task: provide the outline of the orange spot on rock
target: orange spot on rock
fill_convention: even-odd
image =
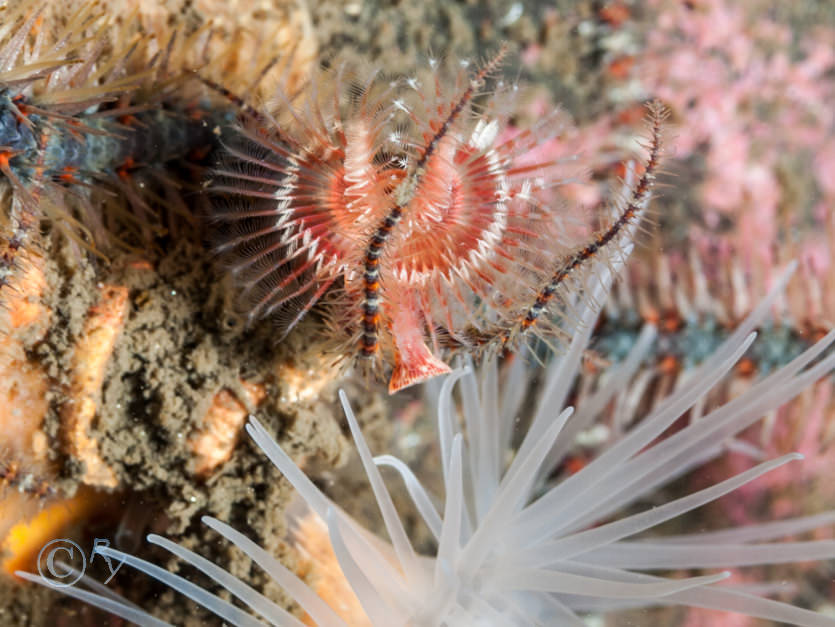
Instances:
[[[195,454],[192,470],[194,474],[203,477],[210,475],[213,470],[229,459],[237,444],[240,433],[249,411],[248,407],[256,406],[267,396],[263,386],[242,381],[241,383],[245,396],[242,403],[230,390],[221,389],[214,397],[212,404],[204,417],[202,430],[192,437],[190,444]]]
[[[55,502],[42,510],[28,522],[22,522],[13,526],[0,547],[0,553],[6,556],[2,563],[2,570],[11,575],[17,570],[36,571],[38,554],[47,543],[65,536],[65,529],[77,522],[86,518],[101,505],[104,496],[89,489],[81,488],[74,497]],[[0,506],[5,507],[5,503]]]
[[[89,434],[100,398],[106,367],[124,323],[128,310],[128,289],[123,286],[104,286],[98,303],[90,309],[81,336],[78,341],[70,364],[71,380],[68,391],[68,400],[63,404],[62,417],[63,433],[68,454],[82,461],[85,465],[82,481],[86,484],[110,488],[116,487],[118,483],[115,475],[100,456],[98,444]]]
[[[643,118],[644,120],[645,112],[643,105],[635,105],[622,110],[617,113],[616,119],[617,123],[621,125],[634,126],[640,123]]]
[[[661,327],[664,332],[672,333],[680,329],[683,325],[683,321],[676,312],[673,311],[666,314],[661,322]]]
[[[671,355],[666,355],[660,362],[658,367],[661,372],[665,374],[675,374],[679,369],[679,362],[675,357]]]
[[[11,328],[17,330],[38,323],[46,324],[49,312],[40,303],[46,287],[46,280],[39,262],[35,260],[25,259],[23,264],[23,272],[11,290],[4,290],[3,300],[8,312],[8,322]],[[0,341],[0,345],[6,345],[12,338],[4,334]]]
[[[565,465],[566,471],[571,475],[575,474],[587,466],[588,462],[581,457],[571,457],[566,460]]]
[[[21,273],[14,273],[11,288],[2,290],[2,297],[6,312],[0,311],[0,455],[20,455],[30,450],[41,427],[48,407],[47,394],[49,387],[46,375],[42,368],[27,357],[26,343],[40,340],[46,332],[49,322],[49,310],[42,305],[42,298],[46,288],[46,281],[42,268],[42,258],[27,256],[22,258]],[[41,457],[45,458],[45,452],[41,451]]]
[[[651,307],[648,307],[644,310],[642,315],[645,321],[650,324],[657,325],[661,317],[659,312],[655,308]]]
[[[153,270],[153,266],[150,261],[144,260],[137,260],[129,263],[128,266],[129,268],[137,270],[149,271]]]
[[[635,63],[634,57],[629,55],[616,58],[610,63],[607,69],[609,75],[613,78],[622,80],[628,78],[629,75]]]
[[[598,18],[615,28],[619,27],[630,18],[629,8],[621,2],[613,2],[598,10]]]
[[[756,373],[756,364],[752,359],[745,357],[740,360],[737,366],[737,370],[739,374],[745,377],[750,377]]]
[[[624,22],[629,19],[629,7],[621,2],[613,2],[608,4],[597,12],[597,17],[614,28],[618,28],[623,25]]]

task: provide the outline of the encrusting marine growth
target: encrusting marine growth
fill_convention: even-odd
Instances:
[[[244,405],[257,404],[264,395],[262,385],[248,385],[239,374],[242,358],[231,359],[224,385],[221,365],[200,381],[185,374],[198,364],[171,323],[155,346],[181,343],[174,350],[185,357],[178,384],[166,386],[178,372],[172,360],[155,373],[146,358],[162,355],[138,347],[144,332],[153,332],[155,310],[177,311],[182,303],[160,265],[186,249],[192,253],[187,262],[177,261],[175,272],[191,269],[206,291],[209,263],[200,253],[208,196],[200,185],[224,133],[237,117],[237,106],[195,77],[216,80],[222,74],[227,88],[256,97],[278,71],[273,56],[294,49],[294,65],[283,77],[288,86],[307,69],[316,48],[289,25],[305,15],[271,14],[257,25],[199,16],[171,18],[176,4],[123,0],[104,3],[96,0],[0,0],[0,381],[0,596],[5,598],[14,564],[27,563],[45,542],[92,515],[90,511],[113,499],[108,491],[137,489],[138,472],[120,473],[121,462],[104,447],[108,411],[134,415],[138,405],[107,402],[107,392],[133,379],[125,353],[141,362],[143,428],[155,421],[184,420],[187,439],[173,434],[156,441],[187,451],[188,467],[202,479],[233,454],[246,414]],[[146,478],[162,476],[164,461],[177,455],[169,452],[149,463]],[[218,346],[217,328],[210,324],[200,330],[206,345]],[[180,402],[189,391],[207,402],[202,406]],[[157,282],[164,297],[149,296],[148,287]],[[141,427],[127,439],[141,447]],[[236,396],[226,387],[241,382]],[[268,49],[255,44],[269,39]]]

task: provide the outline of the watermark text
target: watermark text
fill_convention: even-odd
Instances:
[[[83,549],[74,541],[67,539],[60,538],[52,540],[42,547],[38,555],[37,564],[38,573],[51,587],[60,588],[72,586],[78,582],[84,575],[88,566],[88,559]],[[110,540],[101,538],[95,538],[93,546],[90,552],[89,563],[90,565],[98,555],[103,561],[111,575],[102,583],[107,584],[119,570],[124,563],[120,562],[114,566],[114,560],[100,549],[110,547]]]

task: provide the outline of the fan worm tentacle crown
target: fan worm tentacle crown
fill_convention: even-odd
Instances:
[[[527,131],[510,124],[508,101],[518,89],[497,74],[507,54],[505,47],[474,72],[464,62],[453,74],[433,60],[425,75],[388,80],[377,73],[365,81],[346,68],[313,77],[309,94],[303,98],[280,92],[274,114],[260,115],[227,145],[228,160],[218,169],[215,189],[225,195],[215,210],[216,243],[240,288],[239,301],[250,323],[268,316],[279,319],[286,333],[324,295],[331,329],[345,352],[358,356],[360,365],[374,369],[392,363],[391,392],[449,371],[440,353],[461,350],[478,352],[507,347],[531,329],[546,312],[566,318],[561,324],[536,324],[537,333],[547,334],[569,325],[563,310],[553,304],[571,278],[573,293],[584,292],[580,270],[622,248],[627,225],[635,223],[647,203],[660,150],[661,106],[652,107],[651,159],[610,226],[577,246],[577,219],[561,205],[557,189],[567,177],[567,148],[560,140],[567,126],[562,113],[553,111]]]

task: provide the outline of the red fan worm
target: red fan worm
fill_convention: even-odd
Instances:
[[[442,352],[506,349],[529,331],[552,332],[560,325],[540,323],[546,312],[561,315],[567,284],[582,295],[582,271],[622,247],[626,226],[639,220],[648,201],[660,152],[661,106],[651,107],[650,158],[643,173],[609,225],[580,245],[570,239],[554,190],[565,180],[558,141],[565,128],[563,116],[556,111],[525,131],[511,127],[502,100],[515,90],[498,75],[507,50],[503,49],[474,72],[466,64],[451,78],[433,61],[428,76],[388,81],[377,75],[362,81],[343,69],[313,79],[310,95],[302,99],[284,95],[275,116],[263,115],[227,147],[228,162],[219,169],[216,189],[228,196],[215,212],[217,243],[240,287],[240,301],[251,322],[269,316],[279,317],[288,331],[326,292],[331,330],[348,353],[357,355],[363,365],[393,364],[389,387],[392,392],[450,370],[441,357]]]

